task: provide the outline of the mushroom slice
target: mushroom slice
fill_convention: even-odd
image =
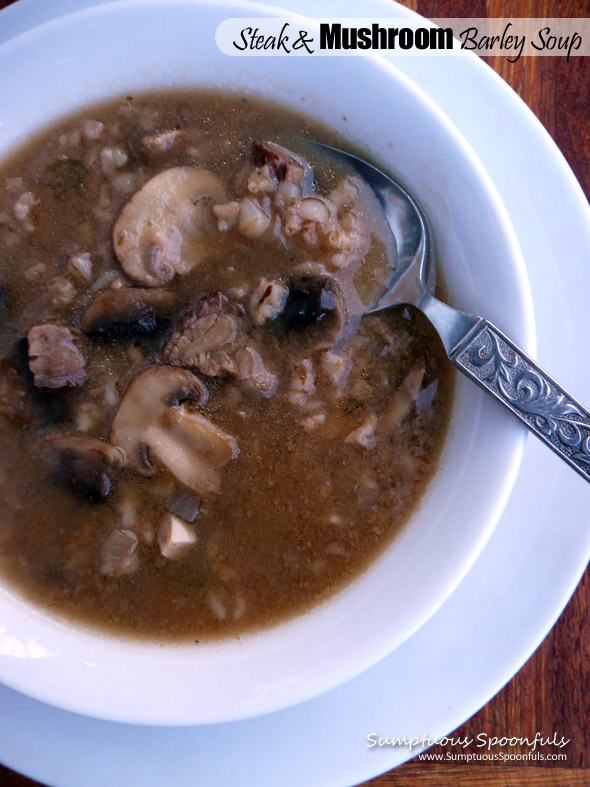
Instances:
[[[187,445],[177,435],[173,435],[166,429],[162,427],[148,427],[143,434],[145,445],[149,446],[150,456],[169,471],[177,480],[203,497],[210,497],[218,493],[221,487],[221,470],[204,456]]]
[[[88,437],[74,436],[55,436],[44,440],[46,458],[51,467],[56,480],[69,486],[78,494],[91,502],[101,502],[107,498],[111,490],[113,477],[126,463],[126,454],[122,449],[101,440]]]
[[[111,443],[126,450],[130,464],[142,474],[149,476],[155,472],[155,468],[151,463],[149,448],[143,439],[143,434],[147,428],[160,426],[163,414],[167,408],[188,400],[193,401],[198,404],[204,404],[208,397],[207,389],[195,375],[184,369],[167,366],[160,366],[145,370],[133,380],[120,403],[112,424],[111,435]]]
[[[99,293],[85,311],[82,320],[82,329],[89,336],[121,337],[150,334],[154,332],[163,319],[171,316],[176,300],[175,294],[168,290],[158,289],[135,288],[123,286],[119,288],[109,288]]]
[[[224,201],[226,197],[225,188],[217,176],[206,169],[183,166],[168,169],[151,178],[131,199],[123,209],[114,227],[113,240],[115,253],[125,273],[133,280],[148,287],[156,287],[167,283],[177,274],[181,276],[186,275],[213,250],[211,239],[216,237],[214,219],[211,211],[203,203],[204,198],[210,197],[216,202]]]
[[[182,558],[190,548],[196,544],[197,538],[195,531],[187,524],[177,517],[172,514],[167,514],[162,521],[158,533],[158,545],[163,556],[171,560],[178,560]]]
[[[171,434],[176,435],[191,446],[196,452],[204,456],[215,465],[222,467],[237,456],[239,452],[235,438],[227,434],[207,418],[194,411],[182,406],[168,408],[165,412],[163,418],[164,424],[170,428]]]
[[[236,440],[186,404],[190,401],[194,404],[203,404],[208,396],[205,387],[191,372],[177,367],[163,366],[145,370],[132,382],[122,400],[112,426],[111,441],[128,452],[130,464],[141,474],[149,476],[155,472],[157,464],[166,468],[183,484],[204,497],[217,493],[221,485],[221,468],[238,455]]]

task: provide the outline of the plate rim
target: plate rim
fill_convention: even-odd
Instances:
[[[543,623],[538,626],[536,634],[532,635],[529,643],[530,649],[523,647],[519,649],[520,658],[513,662],[514,670],[508,674],[504,672],[503,676],[494,681],[490,681],[488,688],[489,693],[481,693],[478,700],[479,704],[475,707],[470,703],[466,713],[465,708],[458,710],[455,707],[455,712],[452,714],[455,719],[459,717],[463,720],[474,712],[501,688],[504,683],[512,677],[512,676],[528,658],[531,652],[535,650],[553,624],[570,597],[571,593],[575,588],[584,569],[581,558],[579,562],[580,568],[578,575],[576,577],[572,571],[570,578],[569,589],[562,592],[559,600],[552,605],[552,609],[548,610]],[[580,204],[580,196],[585,203],[585,198],[567,163],[565,161],[553,142],[537,120],[532,116],[534,120],[536,134],[542,131],[550,144],[552,157],[555,159],[556,155],[560,159],[559,164],[562,174],[567,169],[569,181],[568,192],[577,187],[577,193],[578,205],[580,209],[580,215],[584,214],[586,222],[590,215],[590,210],[586,204]],[[359,770],[355,769],[356,773],[355,778],[359,780],[370,778],[389,769],[394,765],[401,764],[402,760],[396,758],[390,757],[386,763],[381,760],[376,771],[374,763],[370,768],[365,765],[359,765]],[[332,784],[337,785],[350,784],[351,772],[349,769],[347,775],[341,774],[333,774],[329,780],[322,781],[321,784]],[[383,0],[372,0],[374,6],[383,7],[383,15],[392,16],[393,13],[385,14],[385,5],[392,6],[388,0],[386,4]],[[492,75],[502,83],[502,88],[509,92],[505,94],[506,98],[512,91],[501,79],[490,70],[488,76]],[[396,12],[400,16],[413,14],[407,9],[401,8]],[[349,686],[350,691],[348,693],[354,701],[354,686]],[[525,450],[526,454],[530,453],[531,441],[528,441]],[[29,1],[31,0],[20,0],[21,3],[25,3],[30,6],[36,4]],[[519,112],[522,113],[522,109],[526,106],[519,98],[518,102],[523,105],[519,107]],[[452,604],[453,597],[450,598],[444,606]],[[453,724],[453,729],[456,724],[451,718],[448,725]],[[482,70],[489,68],[481,63]],[[285,0],[284,5],[292,0]],[[510,97],[513,102],[515,94]],[[115,725],[115,728],[120,728],[121,725]],[[527,113],[532,114],[527,107]],[[10,767],[19,767],[17,764]],[[458,591],[461,591],[461,586],[459,586]],[[538,635],[542,628],[541,636]],[[490,545],[485,549],[491,549]],[[474,569],[477,570],[477,563]],[[444,608],[437,615],[444,611]],[[6,701],[6,696],[2,698]],[[26,702],[27,698],[22,698]],[[377,669],[373,668],[370,672]],[[336,707],[336,713],[339,707]],[[38,0],[35,0],[38,5]],[[430,625],[430,621],[427,625],[426,626]],[[339,704],[336,701],[336,706]],[[289,714],[289,711],[284,712]],[[115,0],[110,1],[117,2]],[[244,722],[246,725],[248,722]],[[53,711],[53,709],[48,710]]]

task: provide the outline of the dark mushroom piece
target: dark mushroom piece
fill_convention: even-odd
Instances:
[[[45,458],[52,470],[52,474],[56,481],[68,486],[78,495],[88,501],[93,503],[105,501],[111,490],[114,477],[126,464],[126,455],[123,450],[104,441],[89,437],[75,436],[54,436],[43,441]]]
[[[284,308],[277,318],[282,330],[286,333],[308,334],[310,343],[314,344],[316,349],[332,346],[346,321],[346,309],[343,295],[337,283],[329,277],[301,277],[290,282],[289,289]]]
[[[54,324],[47,324],[32,327],[29,331],[28,339],[29,367],[34,376],[34,384],[41,389],[56,389],[81,386],[86,379],[85,360],[80,350],[74,342],[74,338],[69,329]]]
[[[101,291],[84,312],[82,320],[82,329],[87,335],[109,338],[122,338],[152,334],[172,315],[176,301],[175,294],[167,290],[126,287],[126,286]]]

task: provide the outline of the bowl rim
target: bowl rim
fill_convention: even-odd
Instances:
[[[520,284],[524,289],[523,296],[526,302],[526,272],[516,237],[505,208],[488,174],[468,143],[439,107],[419,88],[392,65],[377,56],[370,56],[373,66],[378,67],[391,79],[403,84],[437,119],[460,146],[470,165],[476,172],[479,181],[485,188],[486,195],[500,220],[504,238],[511,249],[512,260],[524,275]],[[488,525],[473,548],[469,560],[464,562],[461,571],[456,574],[453,582],[448,584],[444,591],[395,645],[407,638],[438,608],[463,578],[482,549],[490,535],[509,495],[517,473],[524,445],[524,437],[514,454],[502,492],[498,497],[496,509],[488,519]],[[18,36],[0,47],[0,54],[5,47],[23,45],[36,36],[46,35],[54,27],[59,28],[77,19],[101,15],[106,12],[120,13],[123,8],[152,6],[159,9],[163,4],[154,0],[121,0],[117,3],[108,3],[72,12],[41,25]],[[261,11],[270,16],[294,16],[277,7],[240,0],[231,1],[226,4],[189,0],[170,0],[164,5],[183,7],[193,5],[246,8],[250,10]],[[79,712],[86,712],[75,700],[69,705],[61,700],[57,702],[49,686],[46,691],[37,690],[31,693],[27,680],[20,683],[16,680],[6,680],[7,684],[45,701]],[[363,663],[344,673],[339,673],[332,683],[324,686],[321,691],[327,690],[370,666],[393,649],[389,644],[380,652],[374,653]],[[178,724],[178,719],[164,720],[159,717],[149,721],[143,709],[140,718],[131,709],[126,708],[121,716],[108,715],[102,717],[135,723]],[[221,714],[219,718],[209,718],[205,721],[189,721],[179,722],[189,724],[231,720],[244,717],[243,712],[236,715]],[[525,327],[528,331],[527,344],[532,345],[532,302],[528,290],[529,306]],[[256,713],[267,712],[286,706],[284,702],[274,700]],[[301,701],[317,694],[319,690],[315,689],[300,695],[296,701]],[[129,641],[125,641],[122,646],[124,650],[129,650]],[[214,649],[222,648],[224,643],[219,643]],[[79,103],[79,109],[83,110],[85,104]]]

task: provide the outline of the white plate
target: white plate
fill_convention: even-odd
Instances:
[[[374,668],[340,688],[297,707],[257,719],[218,726],[179,729],[126,726],[92,720],[52,708],[4,688],[0,689],[0,761],[50,785],[85,787],[97,785],[228,785],[238,783],[305,787],[354,784],[393,767],[409,757],[407,749],[366,749],[368,733],[393,736],[440,736],[455,728],[490,698],[513,675],[547,633],[577,583],[590,554],[590,530],[585,512],[589,491],[586,484],[537,441],[529,440],[513,495],[490,542],[468,576],[441,609],[410,640]],[[590,400],[590,368],[575,368],[575,357],[588,357],[583,318],[590,282],[590,210],[577,183],[546,132],[505,84],[474,57],[442,58],[436,70],[423,58],[402,58],[395,64],[435,98],[472,144],[495,181],[513,221],[526,260],[537,316],[538,360],[579,398]],[[61,12],[94,4],[95,0],[24,0],[0,16],[0,41]],[[287,0],[281,4],[301,13],[341,16],[347,6],[354,17],[359,5],[339,1]],[[379,17],[410,14],[387,0],[364,0],[363,15]]]

